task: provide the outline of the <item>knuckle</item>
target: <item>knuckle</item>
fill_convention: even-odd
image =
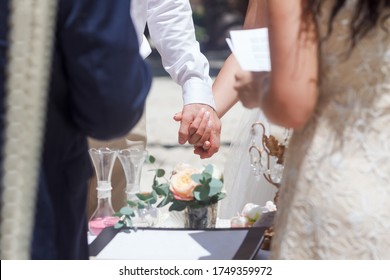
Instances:
[[[194,131],[196,131],[197,130],[199,126],[193,123],[193,125],[192,123],[189,127],[189,130]]]

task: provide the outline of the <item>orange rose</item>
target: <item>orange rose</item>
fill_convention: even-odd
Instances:
[[[188,201],[193,200],[194,196],[193,197],[193,192],[194,188],[199,184],[194,181],[193,181],[191,177],[193,174],[200,173],[199,170],[192,168],[188,168],[179,171],[173,175],[172,176],[170,180],[170,190],[175,198],[175,199],[179,200]]]

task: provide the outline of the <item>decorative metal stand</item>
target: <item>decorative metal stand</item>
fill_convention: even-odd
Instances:
[[[261,122],[257,122],[252,124],[251,131],[253,139],[253,143],[249,150],[251,161],[251,165],[256,176],[263,175],[266,180],[273,185],[278,188],[281,181],[283,171],[284,167],[284,154],[286,149],[289,136],[289,130],[285,130],[283,142],[280,142],[275,136],[271,135],[267,136],[265,132],[265,127]],[[261,127],[261,146],[256,145],[256,136],[258,136],[256,132],[256,126]]]
[[[267,181],[278,189],[275,195],[274,200],[275,205],[277,205],[279,188],[284,170],[284,157],[290,135],[290,131],[284,128],[283,139],[278,139],[273,135],[267,136],[265,127],[261,122],[257,122],[253,124],[252,123],[251,132],[253,138],[252,145],[249,150],[251,161],[251,166],[256,176],[263,176]],[[271,243],[274,232],[274,228],[272,224],[265,232],[261,246],[261,250],[270,250]],[[262,130],[260,132],[261,146],[256,145],[256,140],[258,136],[255,128],[258,127]]]

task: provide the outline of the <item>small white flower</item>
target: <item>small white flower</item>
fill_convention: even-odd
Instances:
[[[247,217],[249,221],[254,222],[261,216],[262,211],[262,207],[261,207],[258,205],[251,203],[247,203],[244,207],[241,213],[242,216]]]
[[[270,212],[278,211],[277,210],[276,205],[271,201],[267,201],[265,206],[263,208],[265,213]]]

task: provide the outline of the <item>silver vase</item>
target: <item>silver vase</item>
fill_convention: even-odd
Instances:
[[[185,228],[194,229],[199,229],[214,228],[216,227],[217,211],[217,203],[211,205],[203,207],[197,208],[187,207],[185,210]]]

